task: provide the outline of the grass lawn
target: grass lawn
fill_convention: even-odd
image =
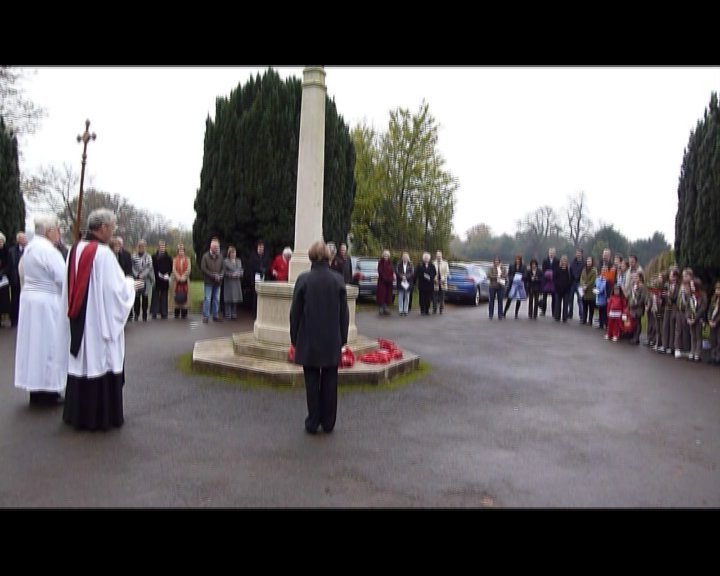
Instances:
[[[202,304],[204,296],[203,292],[203,288],[204,284],[203,281],[190,281],[190,290],[189,294],[190,300],[190,304],[189,308],[191,313],[202,313]]]

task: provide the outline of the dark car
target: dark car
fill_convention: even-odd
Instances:
[[[353,275],[352,278],[352,284],[358,287],[359,291],[359,298],[374,298],[377,292],[378,270],[379,259],[370,257],[353,257],[351,259]],[[393,295],[397,294],[397,288],[395,283],[393,283]]]
[[[489,283],[486,268],[480,265],[472,263],[468,263],[450,262],[449,266],[448,287],[445,296],[446,301],[461,301],[478,305],[480,301],[489,299]]]

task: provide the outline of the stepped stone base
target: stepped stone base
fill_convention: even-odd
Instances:
[[[258,379],[274,384],[290,386],[304,386],[303,368],[287,361],[288,347],[283,345],[272,346],[265,344],[259,345],[251,333],[241,333],[228,337],[196,341],[193,352],[193,367],[211,371],[220,374],[241,376]],[[339,373],[339,384],[380,384],[386,382],[395,376],[417,370],[420,357],[403,349],[403,358],[383,365],[367,364],[357,361],[352,368],[340,368]],[[359,336],[351,347],[357,358],[361,354],[377,348],[377,342],[364,337]]]
[[[232,338],[233,342],[233,347],[235,354],[280,361],[287,361],[289,346],[282,344],[272,344],[258,341],[251,332],[233,334]],[[375,350],[378,346],[376,340],[372,340],[362,336],[357,336],[354,342],[349,345],[356,357],[367,352]]]

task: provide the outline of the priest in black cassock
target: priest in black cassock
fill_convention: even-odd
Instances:
[[[125,348],[124,327],[135,299],[136,287],[133,279],[125,277],[112,250],[107,245],[116,227],[116,217],[110,210],[100,209],[91,212],[88,218],[88,231],[84,238],[72,246],[68,259],[67,272],[63,289],[70,329],[70,351],[63,417],[64,422],[79,429],[102,430],[121,426],[124,421],[123,407],[124,363]]]

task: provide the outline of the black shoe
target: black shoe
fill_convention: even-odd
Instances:
[[[305,425],[305,429],[306,433],[313,435],[314,435],[318,434],[319,430],[319,426],[314,428],[314,429],[310,427],[306,426]]]
[[[65,400],[60,393],[56,392],[37,391],[35,392],[30,392],[30,405],[37,405],[50,406],[62,404]]]

